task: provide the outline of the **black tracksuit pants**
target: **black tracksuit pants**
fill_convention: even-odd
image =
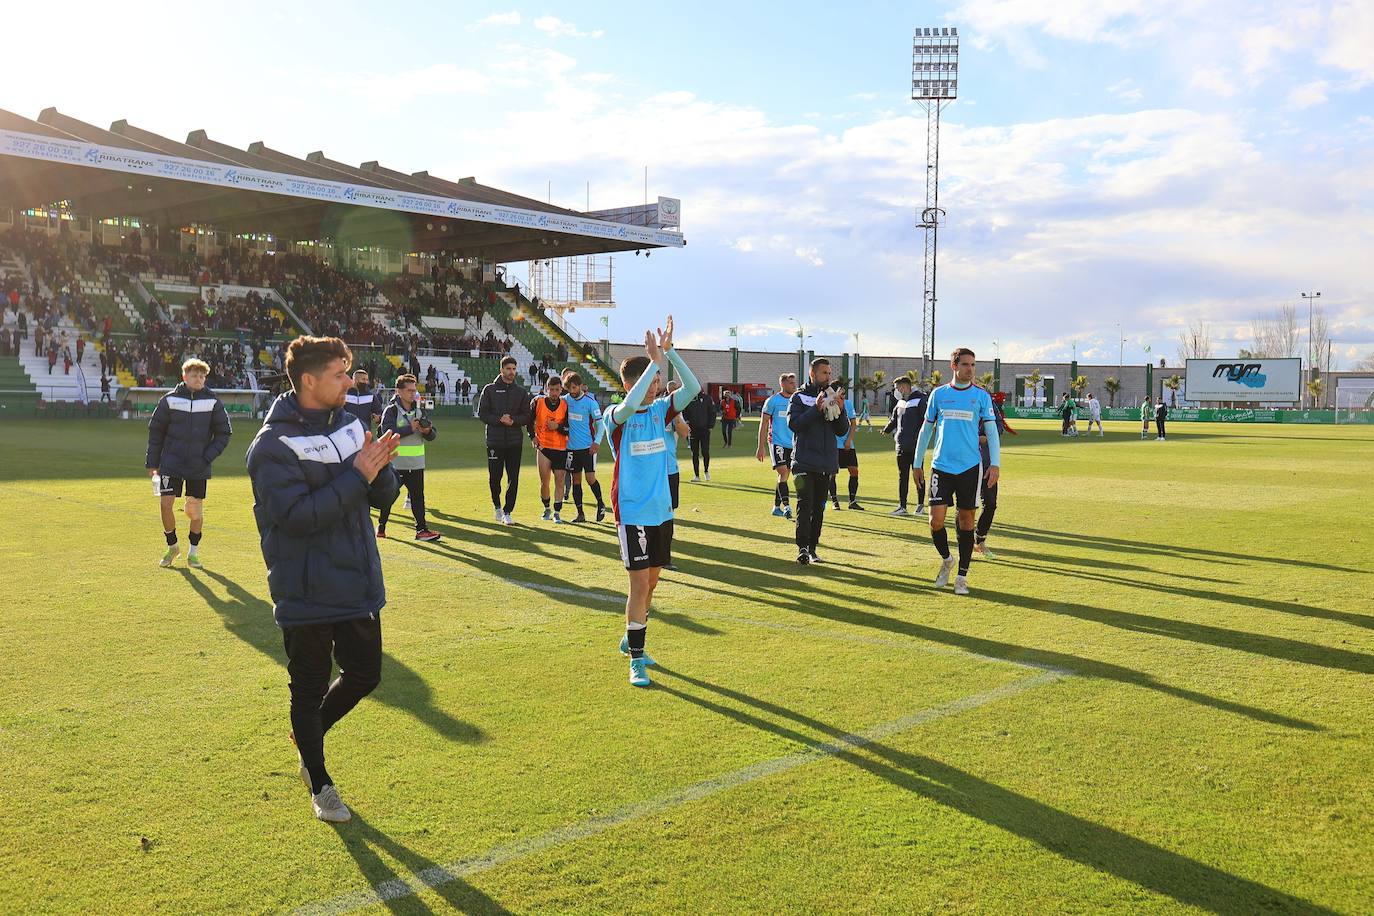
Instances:
[[[798,550],[815,551],[821,535],[829,488],[834,475],[809,471],[803,472],[794,472],[792,479],[797,492],[795,537]]]
[[[305,764],[319,766],[324,764],[324,734],[379,685],[381,676],[382,648],[380,621],[375,617],[330,624],[317,624],[283,628],[290,693],[290,719],[297,747]],[[341,675],[331,684],[332,661],[338,661]]]
[[[1156,420],[1157,434],[1159,438],[1165,438],[1165,419],[1161,417],[1157,417]]]
[[[694,428],[689,431],[689,439],[694,477],[699,477],[702,472],[702,465],[704,464],[705,473],[709,473],[710,458],[710,428],[698,430]]]
[[[512,446],[487,448],[488,460],[489,484],[491,499],[494,507],[501,507],[507,514],[514,510],[518,492],[523,443],[518,443]],[[501,497],[501,484],[503,472],[506,477],[507,485],[503,504]]]
[[[899,474],[899,504],[902,508],[907,506],[911,473],[914,463],[914,452],[907,452],[897,451],[896,457]],[[925,500],[925,492],[924,479],[917,482],[917,505],[923,505]]]
[[[396,474],[400,483],[406,490],[410,499],[416,531],[424,531],[427,527],[425,511],[424,486],[424,469],[414,469],[410,470],[396,470]],[[385,527],[389,518],[392,506],[380,510],[379,517],[379,527]]]

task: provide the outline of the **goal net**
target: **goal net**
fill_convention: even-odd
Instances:
[[[1360,423],[1374,423],[1374,386],[1369,387],[1338,387],[1335,393],[1335,422],[1339,424]]]

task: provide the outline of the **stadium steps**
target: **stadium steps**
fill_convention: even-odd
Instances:
[[[26,374],[32,387],[40,393],[45,400],[74,402],[79,400],[79,378],[75,362],[70,373],[64,373],[60,355],[57,363],[49,374],[46,350],[42,356],[32,356],[33,338],[31,333],[29,341],[24,341],[18,361]],[[89,339],[79,364],[84,373],[88,398],[93,402],[98,400],[100,395],[100,378],[99,357],[97,348]],[[75,358],[75,341],[79,331],[70,321],[64,320],[53,329],[57,334],[66,329],[71,341],[72,352]]]
[[[496,291],[497,302],[503,304],[511,317],[518,317],[516,325],[523,325],[540,336],[545,345],[541,350],[555,355],[555,364],[562,368],[573,365],[589,380],[594,391],[598,386],[608,391],[619,390],[618,380],[610,368],[603,362],[584,344],[578,342],[539,311],[527,299],[511,290]],[[561,343],[572,357],[582,356],[587,358],[574,361],[559,361],[556,357],[557,348]]]

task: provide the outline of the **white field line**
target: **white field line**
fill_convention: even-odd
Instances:
[[[750,765],[620,809],[615,812],[555,828],[544,833],[496,847],[483,854],[389,879],[374,886],[302,907],[295,912],[304,916],[333,916],[402,898],[560,846],[600,834],[618,826],[815,762],[864,747],[932,721],[970,710],[1064,678],[1064,672],[1044,671],[1033,676],[922,710],[806,750]]]
[[[799,624],[764,620],[694,608],[686,616],[711,619],[809,636],[813,638],[885,646],[924,653],[966,657],[984,662],[1067,675],[1075,673],[1048,665],[989,656],[954,647],[904,639],[830,630]],[[592,599],[609,605],[608,611],[624,605],[624,596],[567,586],[530,582],[498,576],[475,567],[460,571],[451,563],[443,563],[421,557],[404,560],[405,564],[457,575],[470,576],[548,594],[572,598]],[[259,549],[258,537],[236,529],[216,529],[213,534],[215,541],[240,540],[255,550]],[[143,512],[78,498],[63,497],[63,501],[111,513],[143,516]],[[48,498],[44,493],[19,486],[4,484],[0,488],[29,496]],[[750,601],[749,595],[740,595],[741,600]]]

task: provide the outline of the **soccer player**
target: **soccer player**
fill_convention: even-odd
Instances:
[[[537,451],[537,465],[540,478],[541,498],[544,509],[542,518],[547,521],[551,518],[555,524],[562,524],[561,513],[564,495],[569,435],[568,417],[569,405],[563,398],[562,381],[558,375],[550,374],[546,380],[545,395],[532,400],[530,405],[529,436]],[[552,513],[550,509],[550,477],[554,483]]]
[[[345,410],[358,418],[365,428],[371,430],[380,419],[383,409],[380,392],[371,389],[369,373],[364,369],[358,368],[352,374],[353,384],[346,396]]]
[[[700,391],[700,384],[673,347],[673,318],[669,314],[665,329],[645,332],[645,356],[628,357],[620,365],[620,375],[627,392],[623,401],[606,412],[608,437],[615,460],[611,500],[618,528],[622,559],[630,577],[626,606],[626,632],[620,644],[620,651],[630,657],[629,684],[642,688],[651,685],[646,668],[654,662],[645,652],[647,615],[662,568],[671,563],[673,516],[668,485],[668,459],[665,432],[667,426]],[[661,389],[659,364],[666,359],[676,369],[683,386],[671,395],[659,397]]]
[[[497,522],[507,525],[513,524],[511,517],[517,499],[523,442],[522,432],[529,422],[530,394],[515,381],[517,362],[514,357],[508,356],[501,359],[499,376],[482,389],[476,415],[485,425],[485,442],[487,454],[490,492]],[[504,505],[501,496],[501,483],[503,472],[506,478]]]
[[[907,507],[910,481],[915,480],[917,487],[917,506],[913,514],[919,516],[925,513],[925,481],[915,455],[915,443],[919,428],[922,424],[927,397],[926,392],[915,388],[911,379],[903,375],[894,383],[895,402],[889,422],[881,432],[885,435],[893,435],[896,448],[896,458],[899,475],[899,506],[890,514],[903,517],[909,513]]]
[[[206,385],[209,368],[202,360],[191,358],[182,365],[182,382],[160,399],[149,423],[145,465],[151,475],[160,477],[160,513],[167,549],[158,564],[164,568],[172,566],[180,551],[174,511],[175,500],[185,492],[184,510],[189,522],[189,547],[186,565],[196,569],[203,568],[198,552],[203,532],[203,508],[212,463],[226,448],[233,433],[223,403]]]
[[[1154,415],[1157,431],[1157,441],[1166,441],[1166,430],[1165,425],[1169,410],[1162,397],[1155,407]]]
[[[693,482],[701,482],[703,466],[706,481],[710,482],[710,430],[714,426],[719,413],[716,403],[703,391],[699,391],[696,397],[690,401],[682,413],[690,429],[689,442],[694,473]]]
[[[588,391],[580,374],[572,370],[565,370],[563,376],[564,398],[568,406],[568,445],[566,471],[577,513],[574,522],[585,522],[586,518],[583,508],[583,494],[582,485],[584,477],[596,500],[596,522],[604,521],[607,510],[595,472],[599,425],[603,414],[598,402]]]
[[[789,372],[779,375],[779,390],[765,401],[761,414],[756,458],[760,461],[771,460],[777,479],[775,487],[773,516],[792,519],[789,483],[794,437],[788,422],[789,405],[797,387],[796,373]]]
[[[983,490],[982,499],[983,505],[976,523],[974,551],[990,559],[995,557],[985,545],[996,513],[999,483],[992,483]],[[998,391],[991,394],[995,425],[999,436],[1004,433],[1018,434],[1007,424],[1003,407],[1005,392]],[[980,425],[979,444],[982,466],[986,468],[992,465],[987,432],[985,428],[989,421],[983,421]]]
[[[664,438],[668,453],[669,487],[672,509],[677,510],[679,506],[680,488],[680,472],[677,454],[679,440],[690,435],[690,428],[679,413],[668,421],[664,431]],[[681,387],[681,382],[675,379],[666,384],[667,395],[674,395]],[[674,565],[670,563],[663,568],[676,569]],[[665,374],[662,365],[659,372]]]
[[[1142,401],[1140,408],[1140,415],[1142,423],[1141,432],[1141,440],[1148,438],[1149,425],[1154,412],[1150,397],[1147,395]]]
[[[951,362],[953,381],[932,391],[928,401],[924,421],[917,438],[916,451],[918,466],[923,467],[925,450],[934,434],[935,444],[929,489],[930,523],[934,544],[943,561],[934,584],[940,589],[947,585],[956,561],[950,555],[945,524],[947,509],[952,505],[957,507],[958,566],[955,582],[955,594],[968,595],[967,575],[975,540],[975,513],[985,478],[988,486],[995,486],[1000,472],[1000,441],[991,398],[987,391],[973,384],[976,359],[972,349],[960,348],[953,352]],[[986,433],[989,464],[985,473],[979,447],[980,430]]]
[[[1073,437],[1077,435],[1076,426],[1076,417],[1077,403],[1071,398],[1069,393],[1064,393],[1059,409],[1061,416],[1061,437]]]
[[[857,494],[859,486],[859,474],[857,452],[854,443],[854,435],[857,429],[857,415],[851,398],[844,397],[844,409],[847,420],[847,431],[837,436],[838,460],[840,468],[847,468],[849,473],[848,486],[849,501],[848,509],[863,511],[864,507],[857,502]],[[829,495],[836,509],[841,508],[837,491],[837,478],[833,476],[829,482]],[[842,394],[845,389],[841,387]]]
[[[427,527],[425,508],[424,478],[425,472],[425,443],[435,439],[437,432],[417,401],[417,380],[414,375],[406,374],[396,378],[396,393],[382,414],[379,432],[390,432],[399,437],[397,451],[391,466],[407,492],[415,523],[415,540],[428,542],[440,540],[440,535]],[[390,503],[380,510],[376,534],[378,538],[386,538],[386,525],[392,509]],[[359,418],[366,429],[369,422]]]
[[[299,754],[300,776],[310,792],[314,816],[326,822],[344,822],[352,818],[325,766],[324,734],[381,683],[382,645],[379,615],[387,600],[376,538],[361,535],[371,530],[369,506],[380,509],[395,502],[400,488],[391,466],[399,439],[392,431],[375,439],[345,407],[351,351],[339,338],[299,337],[288,345],[285,368],[293,390],[278,396],[246,455],[276,624],[282,629],[289,678],[291,738]],[[330,678],[335,660],[341,672],[331,684]]]
[[[828,491],[838,470],[838,441],[843,441],[851,422],[846,414],[843,387],[830,387],[830,362],[820,357],[811,361],[808,384],[794,393],[788,408],[788,424],[794,435],[794,446],[791,467],[797,490],[796,535],[799,565],[807,565],[821,562],[816,552],[822,529]]]
[[[1101,417],[1101,406],[1100,402],[1093,393],[1088,393],[1087,406],[1089,413],[1089,417],[1087,425],[1087,434],[1090,434],[1095,422],[1099,431],[1099,438],[1104,436]]]

